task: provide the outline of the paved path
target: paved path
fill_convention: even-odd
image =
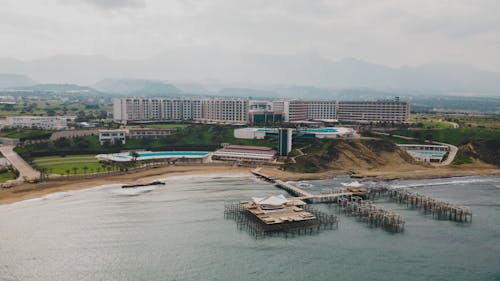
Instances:
[[[28,181],[36,179],[40,177],[40,173],[34,169],[27,163],[13,150],[15,146],[0,146],[0,151],[19,172],[19,179],[25,179]]]
[[[432,163],[432,165],[437,166],[446,166],[451,164],[455,157],[458,151],[458,147],[455,146],[450,144],[438,142],[434,142],[434,143],[448,146],[449,147],[449,151],[448,155],[446,159],[440,163]]]

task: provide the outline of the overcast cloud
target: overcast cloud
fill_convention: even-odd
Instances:
[[[324,1],[302,0],[250,0],[246,1],[232,0],[76,0],[0,0],[0,32],[2,39],[0,46],[0,57],[9,57],[27,60],[41,58],[58,54],[97,54],[119,59],[136,59],[150,57],[174,48],[191,47],[203,47],[227,49],[233,51],[279,54],[284,53],[313,52],[334,60],[351,57],[391,66],[414,65],[438,61],[462,63],[489,70],[500,71],[500,0],[456,0],[444,1],[432,0]]]

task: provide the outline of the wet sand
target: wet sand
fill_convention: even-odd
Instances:
[[[365,169],[339,170],[332,170],[316,173],[303,173],[287,172],[272,168],[263,168],[261,171],[269,176],[283,180],[305,180],[326,179],[341,175],[349,174],[353,177],[368,178],[371,180],[383,180],[406,179],[423,179],[440,178],[466,176],[476,175],[483,176],[495,174],[500,174],[500,168],[487,164],[482,163],[478,164],[442,167],[412,166],[394,166],[375,169]]]
[[[104,176],[92,179],[70,179],[66,180],[50,181],[46,183],[30,184],[24,184],[8,188],[0,189],[0,204],[4,204],[40,197],[51,193],[89,188],[103,185],[120,183],[125,184],[138,184],[151,182],[163,178],[175,176],[184,176],[202,174],[240,173],[249,173],[251,168],[237,167],[233,167],[225,165],[217,166],[211,165],[209,166],[174,166],[164,167],[118,175]]]

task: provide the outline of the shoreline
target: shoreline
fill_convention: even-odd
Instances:
[[[180,176],[207,175],[216,174],[251,174],[251,167],[233,167],[225,165],[215,166],[197,166],[172,166],[157,168],[136,172],[132,172],[119,175],[113,175],[91,179],[72,179],[33,184],[28,183],[9,188],[0,189],[0,204],[7,204],[41,197],[52,193],[70,191],[91,188],[111,184],[142,184],[152,182],[159,179]],[[394,171],[374,170],[347,171],[343,170],[333,170],[317,173],[297,173],[281,171],[275,168],[262,168],[262,172],[272,177],[286,181],[313,180],[327,179],[345,175],[362,178],[363,180],[380,181],[447,178],[455,177],[500,175],[500,169],[492,166],[477,166],[464,168],[448,167],[432,168]]]
[[[245,167],[233,167],[225,165],[219,166],[171,166],[152,169],[118,175],[113,175],[101,177],[93,179],[72,179],[33,184],[27,183],[12,187],[0,189],[0,204],[7,204],[41,197],[52,193],[77,190],[91,188],[111,184],[142,184],[151,182],[159,179],[180,176],[207,175],[207,174],[250,173],[251,168]]]

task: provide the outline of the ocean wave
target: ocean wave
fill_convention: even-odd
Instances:
[[[210,174],[202,174],[184,175],[174,176],[162,178],[158,178],[157,180],[167,182],[190,181],[201,181],[218,179],[233,178],[252,178],[254,177],[247,173],[212,173]]]
[[[110,190],[109,192],[114,195],[127,196],[135,196],[150,192],[161,187],[160,185],[152,185],[148,186],[145,186],[129,188],[124,188],[120,187],[115,189]]]
[[[430,181],[414,183],[394,185],[388,184],[392,188],[409,188],[422,187],[431,186],[452,185],[462,184],[477,183],[482,183],[493,182],[493,180],[492,179],[484,178],[471,178],[467,179],[458,179],[454,180],[436,181]]]
[[[102,185],[86,188],[73,190],[63,191],[51,193],[37,197],[10,203],[11,204],[6,204],[3,206],[13,206],[18,205],[29,204],[38,202],[54,200],[58,200],[64,198],[80,193],[94,191],[102,189],[110,188],[118,186],[122,187],[121,186],[121,184],[105,184],[107,185]]]

